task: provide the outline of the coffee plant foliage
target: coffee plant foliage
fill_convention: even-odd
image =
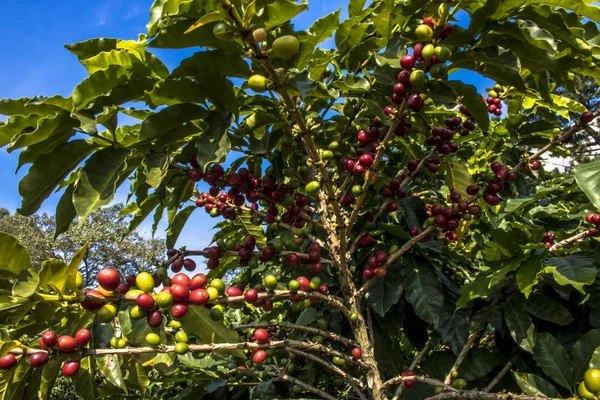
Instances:
[[[481,399],[596,398],[600,391],[600,255],[596,235],[600,217],[600,158],[575,166],[572,175],[551,167],[550,160],[570,159],[568,143],[586,128],[594,129],[596,113],[574,99],[581,76],[600,80],[600,8],[580,0],[522,1],[352,0],[342,9],[317,19],[305,32],[294,27],[293,18],[309,9],[309,3],[289,0],[155,0],[146,31],[135,40],[98,38],[65,46],[90,74],[66,98],[59,96],[0,100],[0,146],[18,154],[18,168],[29,168],[19,185],[21,215],[33,215],[52,193],[60,193],[55,215],[57,236],[111,202],[117,189],[129,186],[128,204],[121,212],[132,215],[130,233],[144,221],[168,221],[166,262],[136,276],[121,276],[110,268],[100,272],[94,285],[82,289],[78,272],[87,245],[67,261],[52,259],[33,269],[27,249],[11,235],[0,232],[0,399],[47,399],[59,375],[70,378],[81,399],[140,398],[205,399],[216,398]],[[178,237],[186,224],[196,224],[204,212],[215,218],[214,241],[206,248],[176,248]],[[171,70],[153,53],[153,49],[192,49],[196,52]],[[492,82],[483,97],[475,85],[483,76]],[[197,256],[207,259],[207,275],[195,271]]]

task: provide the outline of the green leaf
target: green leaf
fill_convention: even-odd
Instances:
[[[164,105],[171,106],[182,103],[200,103],[205,101],[206,97],[203,85],[195,81],[186,78],[182,78],[177,80],[166,80],[158,82],[150,92],[146,92],[145,97],[146,101],[150,107],[154,109]]]
[[[222,321],[214,321],[210,318],[209,311],[206,307],[200,306],[190,305],[186,314],[181,321],[184,329],[189,336],[194,335],[203,343],[237,343],[239,340],[239,336],[236,332],[225,327]],[[223,354],[229,354],[241,358],[247,358],[240,349],[222,351]]]
[[[120,85],[127,82],[132,76],[132,71],[122,66],[116,65],[111,65],[105,70],[101,70],[96,72],[78,84],[75,88],[72,94],[73,104],[76,110],[82,110],[95,99],[101,96],[109,94],[111,90]]]
[[[190,27],[189,29],[184,32],[187,34],[207,24],[214,22],[222,21],[226,19],[226,18],[221,11],[214,11],[204,15],[194,23]]]
[[[211,112],[206,120],[210,128],[201,134],[200,138],[196,142],[196,147],[198,151],[196,159],[205,172],[211,163],[218,163],[223,162],[230,149],[231,144],[226,133],[231,123],[231,113],[227,112],[219,113],[215,112]]]
[[[594,161],[584,164],[579,164],[574,171],[574,176],[579,186],[587,196],[595,207],[596,208],[600,208],[600,157],[596,157]]]
[[[99,397],[98,388],[96,381],[96,377],[95,362],[92,362],[94,357],[85,357],[80,360],[80,371],[72,378],[76,393],[84,400],[95,400]]]
[[[87,253],[90,242],[88,240],[73,256],[70,261],[67,267],[66,271],[65,287],[71,290],[76,290],[76,279],[78,270],[84,258]]]
[[[428,263],[418,262],[412,257],[405,258],[405,299],[412,304],[417,315],[422,319],[432,324],[437,328],[443,308],[444,301],[440,281],[432,266]]]
[[[286,0],[275,0],[266,6],[264,11],[261,16],[254,17],[253,22],[259,27],[269,29],[289,21],[297,15],[304,11],[308,10],[308,4],[304,1],[300,4],[294,1]]]
[[[516,278],[518,287],[525,296],[525,298],[528,298],[533,288],[538,282],[538,277],[542,270],[542,257],[539,255],[533,255],[526,260],[518,269]]]
[[[513,12],[530,4],[535,5],[540,3],[549,5],[553,7],[561,7],[573,11],[581,16],[589,18],[597,22],[600,22],[600,8],[596,6],[588,5],[582,0],[545,0],[541,2],[529,0],[524,1],[516,0],[502,0],[498,8],[491,18],[500,19],[509,15]]]
[[[169,106],[163,109],[159,112],[150,116],[142,122],[142,126],[140,132],[140,139],[151,139],[167,132],[188,122],[205,118],[208,115],[206,109],[198,105],[186,103]]]
[[[315,308],[309,307],[311,308],[304,309],[298,317],[295,323],[295,324],[303,326],[308,326],[313,323],[317,321],[320,317],[321,319],[321,314]]]
[[[401,270],[398,268],[392,270],[386,275],[385,279],[378,279],[373,287],[368,291],[368,300],[372,309],[383,318],[392,306],[398,303],[404,291],[403,280]]]
[[[525,302],[523,298],[519,296],[513,296],[502,307],[505,321],[512,337],[519,346],[524,350],[531,353],[534,351],[534,346],[536,342],[536,336],[535,327],[531,318],[527,312],[525,306]]]
[[[57,185],[67,177],[69,173],[89,155],[93,148],[91,144],[84,140],[76,140],[60,145],[52,152],[41,157],[33,163],[29,170],[27,175],[23,178],[19,184],[19,192],[23,198],[19,213],[25,215],[30,215],[37,211],[45,199],[48,198]]]
[[[588,367],[595,350],[600,346],[600,330],[596,329],[588,332],[581,336],[577,342],[576,342],[571,350],[570,355],[573,367],[573,380],[577,382],[583,379],[584,374]]]
[[[307,31],[307,35],[300,38],[301,44],[299,59],[297,64],[301,70],[311,61],[313,52],[318,44],[331,37],[332,33],[339,27],[339,19],[341,10],[341,6],[338,10],[323,17],[316,20],[313,24]]]
[[[447,157],[446,160],[447,167],[446,186],[452,191],[456,191],[461,194],[462,198],[466,199],[470,197],[465,190],[469,185],[473,184],[473,180],[469,172],[467,165],[453,158]]]
[[[443,343],[449,346],[454,354],[458,355],[468,340],[469,332],[469,312],[466,310],[459,310],[455,312],[454,307],[448,304],[445,304],[444,311],[441,317],[440,323],[437,330]]]
[[[561,285],[570,285],[582,293],[585,293],[584,286],[592,284],[598,271],[598,260],[596,256],[592,254],[586,254],[576,253],[563,257],[553,257],[547,258],[544,262],[545,267],[543,272],[552,274],[556,282]]]
[[[21,271],[13,285],[12,292],[12,296],[24,297],[26,298],[32,296],[38,288],[39,280],[39,270],[33,269],[34,268]]]
[[[470,381],[487,376],[492,370],[503,363],[502,357],[486,348],[480,347],[481,348],[472,349],[468,352],[464,362],[461,367],[460,375],[464,375],[464,379]]]
[[[34,130],[27,133],[21,133],[12,138],[8,151],[11,152],[17,149],[30,146],[44,141],[54,136],[62,136],[73,133],[73,127],[76,125],[74,120],[71,119],[67,113],[63,112],[51,116],[42,118],[38,120]]]
[[[112,199],[117,187],[117,183],[121,174],[126,166],[126,160],[130,153],[128,149],[110,147],[95,152],[86,162],[79,174],[79,179],[76,185],[73,195],[73,204],[80,219],[80,225],[84,222],[90,214],[101,206],[109,204]]]
[[[256,225],[251,222],[251,213],[238,213],[235,221],[241,223],[244,234],[244,236],[251,235],[256,239],[256,243],[257,247],[261,248],[265,247],[267,243],[267,239],[263,230],[262,225]]]
[[[595,349],[590,360],[589,367],[589,368],[596,369],[600,369],[600,347],[599,347]]]
[[[348,13],[350,17],[352,17],[360,14],[366,2],[366,0],[350,0],[348,4]]]
[[[8,371],[6,380],[7,382],[6,390],[1,400],[24,400],[24,392],[27,384],[28,378],[32,370],[26,358],[22,358],[15,367]],[[0,394],[2,394],[1,390]]]
[[[53,357],[48,362],[43,368],[41,374],[41,380],[39,390],[39,396],[43,399],[47,399],[51,392],[54,386],[54,384],[59,375],[59,373],[62,362],[61,358]]]
[[[571,314],[568,309],[561,304],[540,293],[534,293],[529,298],[526,304],[527,311],[531,314],[538,318],[555,323],[555,324],[563,326],[567,325],[573,321]]]
[[[573,383],[573,367],[569,358],[565,350],[558,340],[549,333],[540,333],[537,338],[537,341],[535,345],[533,357],[537,364],[544,372],[558,384],[571,391]]]
[[[28,250],[22,245],[18,241],[15,237],[7,233],[0,232],[0,254],[3,254],[0,258],[0,270],[3,271],[3,278],[6,272],[7,273],[13,276],[19,275],[21,271],[27,270],[31,268],[30,256]]]
[[[198,207],[194,206],[189,206],[180,211],[175,217],[173,221],[169,226],[167,231],[167,235],[166,244],[167,248],[174,248],[181,231],[185,225],[191,214]]]
[[[44,287],[48,286],[56,288],[60,292],[65,286],[68,274],[67,265],[64,261],[57,259],[50,259],[42,263],[42,268],[39,274],[39,286]]]
[[[144,158],[142,164],[144,167],[144,172],[146,176],[146,181],[150,186],[154,188],[158,188],[166,175],[170,164],[170,157],[167,155],[160,156],[160,155],[154,152],[149,152]]]
[[[70,184],[65,191],[61,197],[57,205],[56,210],[55,216],[56,220],[56,225],[54,238],[55,240],[62,233],[66,232],[69,227],[77,215],[76,211],[73,204],[73,195],[75,188],[75,184]]]
[[[95,357],[96,364],[98,369],[107,380],[113,385],[127,393],[128,391],[127,387],[124,381],[123,376],[121,369],[121,357],[117,354],[111,354],[102,356],[98,357]]]
[[[138,208],[134,216],[130,222],[128,227],[127,234],[129,234],[135,230],[150,214],[160,203],[160,199],[157,195],[153,193],[146,198],[142,203],[138,205]]]
[[[116,49],[120,39],[104,38],[95,38],[72,44],[66,45],[65,44],[65,48],[77,56],[79,60],[84,60],[92,57],[102,52],[110,51]]]
[[[179,66],[175,68],[171,74],[171,78],[194,78],[197,83],[206,72],[208,66],[218,66],[216,72],[222,75],[240,78],[248,78],[253,74],[241,53],[226,51],[221,49],[211,50],[198,52],[191,56],[182,60]]]
[[[540,377],[536,375],[532,374],[520,373],[516,371],[510,371],[512,372],[516,382],[523,392],[527,395],[532,396],[536,396],[540,395],[547,396],[552,398],[556,398],[561,397],[556,389],[551,383]]]
[[[473,117],[483,132],[487,132],[489,128],[489,115],[486,104],[481,100],[481,96],[473,85],[464,84],[462,81],[448,81],[447,84],[456,92],[457,96],[462,96],[462,104],[466,106]]]

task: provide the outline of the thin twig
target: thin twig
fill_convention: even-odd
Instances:
[[[351,340],[343,336],[337,334],[333,332],[323,330],[311,327],[299,325],[287,322],[282,322],[272,321],[270,322],[264,322],[254,323],[239,325],[231,325],[231,329],[237,330],[257,328],[276,327],[281,327],[303,331],[319,335],[342,343],[348,346],[356,346],[356,344]]]
[[[510,369],[515,362],[519,359],[519,355],[515,354],[505,365],[502,369],[484,390],[487,392],[491,391],[496,384],[498,384],[503,377]]]
[[[589,236],[589,231],[587,230],[571,237],[556,243],[549,248],[550,253],[551,252],[555,252],[557,250],[574,242],[579,241]]]
[[[420,361],[426,354],[432,346],[434,339],[435,338],[431,338],[428,342],[418,354],[412,362],[409,368],[409,370],[414,371]],[[404,391],[405,385],[399,385],[392,399],[393,400],[398,400]]]
[[[314,355],[302,351],[294,348],[289,347],[285,349],[295,354],[311,360],[323,366],[324,367],[333,371],[337,374],[345,378],[362,400],[367,400],[361,390],[365,385],[359,380],[355,378],[350,374],[342,370],[334,364]]]
[[[325,392],[296,378],[290,376],[286,374],[279,374],[271,372],[266,371],[269,375],[275,378],[275,380],[281,380],[289,382],[300,386],[306,390],[328,400],[338,400],[337,398],[332,396]]]
[[[466,343],[455,361],[453,366],[445,378],[444,383],[446,384],[450,384],[452,380],[452,371],[458,371],[462,362],[463,362],[472,346],[478,341],[482,331],[478,331],[473,333]]]

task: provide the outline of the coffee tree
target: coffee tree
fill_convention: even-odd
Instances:
[[[67,263],[48,259],[39,271],[31,268],[27,252],[10,234],[0,236],[0,337],[0,396],[5,399],[45,398],[59,374],[70,377],[81,398],[228,398],[485,399],[597,398],[600,393],[600,292],[597,230],[600,220],[600,159],[575,167],[574,176],[544,169],[547,156],[570,157],[565,144],[592,126],[597,113],[569,97],[581,75],[599,79],[600,9],[575,0],[531,1],[381,1],[349,0],[347,20],[340,21],[341,9],[318,20],[306,31],[296,31],[290,21],[309,5],[288,0],[156,0],[146,32],[136,40],[94,39],[66,46],[90,73],[67,98],[56,96],[1,101],[0,112],[10,117],[0,128],[0,144],[19,152],[19,167],[31,164],[19,187],[22,214],[31,215],[53,191],[63,191],[55,213],[59,232],[110,202],[116,189],[128,182],[133,229],[153,213],[155,223],[167,217],[167,262],[153,270],[125,277],[108,268],[97,274],[98,287],[82,288],[78,270],[85,247]],[[212,246],[203,249],[175,248],[179,232],[203,210],[218,219]],[[152,48],[199,48],[171,71],[151,52]],[[454,78],[478,75],[494,80],[485,97],[472,84]],[[208,274],[196,273],[195,255],[207,258]],[[318,47],[333,34],[335,49]]]

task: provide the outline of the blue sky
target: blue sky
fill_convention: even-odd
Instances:
[[[0,1],[0,13],[5,16],[0,27],[0,46],[4,52],[0,66],[0,98],[32,97],[38,95],[50,96],[56,94],[70,96],[72,89],[88,74],[73,55],[62,46],[95,37],[111,37],[136,40],[138,33],[144,33],[152,0],[57,1],[53,0],[38,0],[33,1]],[[4,149],[0,149],[0,206],[14,212],[19,206],[18,182],[26,172],[26,168],[22,168],[18,175],[14,174],[18,153],[8,154]],[[192,222],[183,231],[178,245],[186,245],[192,248],[203,248],[210,240],[212,233],[207,231],[216,223],[202,211],[192,214]],[[299,29],[307,29],[314,20],[336,10],[340,3],[329,0],[311,0],[308,12],[303,13],[293,21]],[[160,50],[155,52],[171,70],[180,60],[192,54],[193,50]],[[53,213],[59,197],[54,194],[41,208],[41,212]],[[116,196],[115,201],[124,201],[127,194],[125,186]],[[487,86],[483,79],[478,79],[476,83],[480,89]],[[342,1],[343,7],[342,18],[346,17],[346,1]],[[141,230],[148,232],[149,224],[145,224]]]

